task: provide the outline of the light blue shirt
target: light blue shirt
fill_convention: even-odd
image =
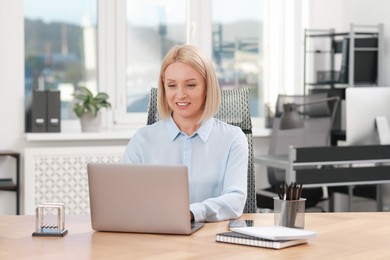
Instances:
[[[230,125],[213,118],[206,120],[192,136],[188,136],[178,128],[171,116],[168,120],[161,120],[152,125],[147,126],[138,130],[128,144],[122,160],[123,163],[151,164],[179,164],[186,165],[188,169],[190,201],[190,210],[194,215],[195,221],[220,221],[239,217],[242,213],[246,202],[247,190],[248,146],[246,137],[239,127]]]

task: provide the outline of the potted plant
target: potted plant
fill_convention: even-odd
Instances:
[[[74,93],[74,97],[79,101],[74,104],[73,109],[75,113],[80,119],[82,132],[96,132],[100,131],[101,126],[102,122],[102,118],[100,109],[105,108],[110,108],[111,104],[107,101],[109,97],[107,93],[101,92],[98,93],[94,96],[92,92],[88,88],[83,86],[78,90]]]

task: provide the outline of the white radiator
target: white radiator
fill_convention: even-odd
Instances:
[[[93,146],[91,147],[72,147],[50,148],[25,148],[25,154],[24,177],[24,214],[35,214],[35,210],[37,205],[47,202],[61,202],[65,204],[65,214],[78,215],[90,214],[89,205],[89,196],[86,163],[93,162],[117,163],[121,160],[125,147],[123,146]]]

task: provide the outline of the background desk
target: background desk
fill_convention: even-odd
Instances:
[[[325,147],[303,147],[299,148],[289,147],[289,155],[254,156],[254,163],[258,163],[264,166],[274,167],[285,170],[285,179],[287,183],[296,182],[303,183],[305,187],[335,186],[352,185],[375,184],[390,183],[390,145],[368,145],[366,146],[345,146],[337,147],[333,146]],[[377,195],[377,208],[379,212],[383,209],[382,197],[382,189],[378,184]]]
[[[69,234],[62,238],[36,237],[31,236],[35,226],[35,216],[0,216],[0,259],[140,259],[280,259],[344,259],[348,258],[359,259],[390,259],[389,241],[390,227],[390,213],[384,212],[369,212],[365,213],[306,213],[306,228],[319,232],[319,236],[307,244],[279,250],[260,248],[229,244],[215,243],[215,233],[227,231],[227,222],[207,223],[202,229],[190,236],[99,232],[92,231],[89,216],[67,216],[66,221]],[[246,214],[242,218],[255,220],[256,225],[273,225],[273,214]]]

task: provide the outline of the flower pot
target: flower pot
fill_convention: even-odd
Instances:
[[[80,118],[81,128],[82,132],[100,132],[102,127],[102,116],[101,112],[98,112],[96,116],[93,116],[92,113],[88,111],[89,112],[84,113]]]

